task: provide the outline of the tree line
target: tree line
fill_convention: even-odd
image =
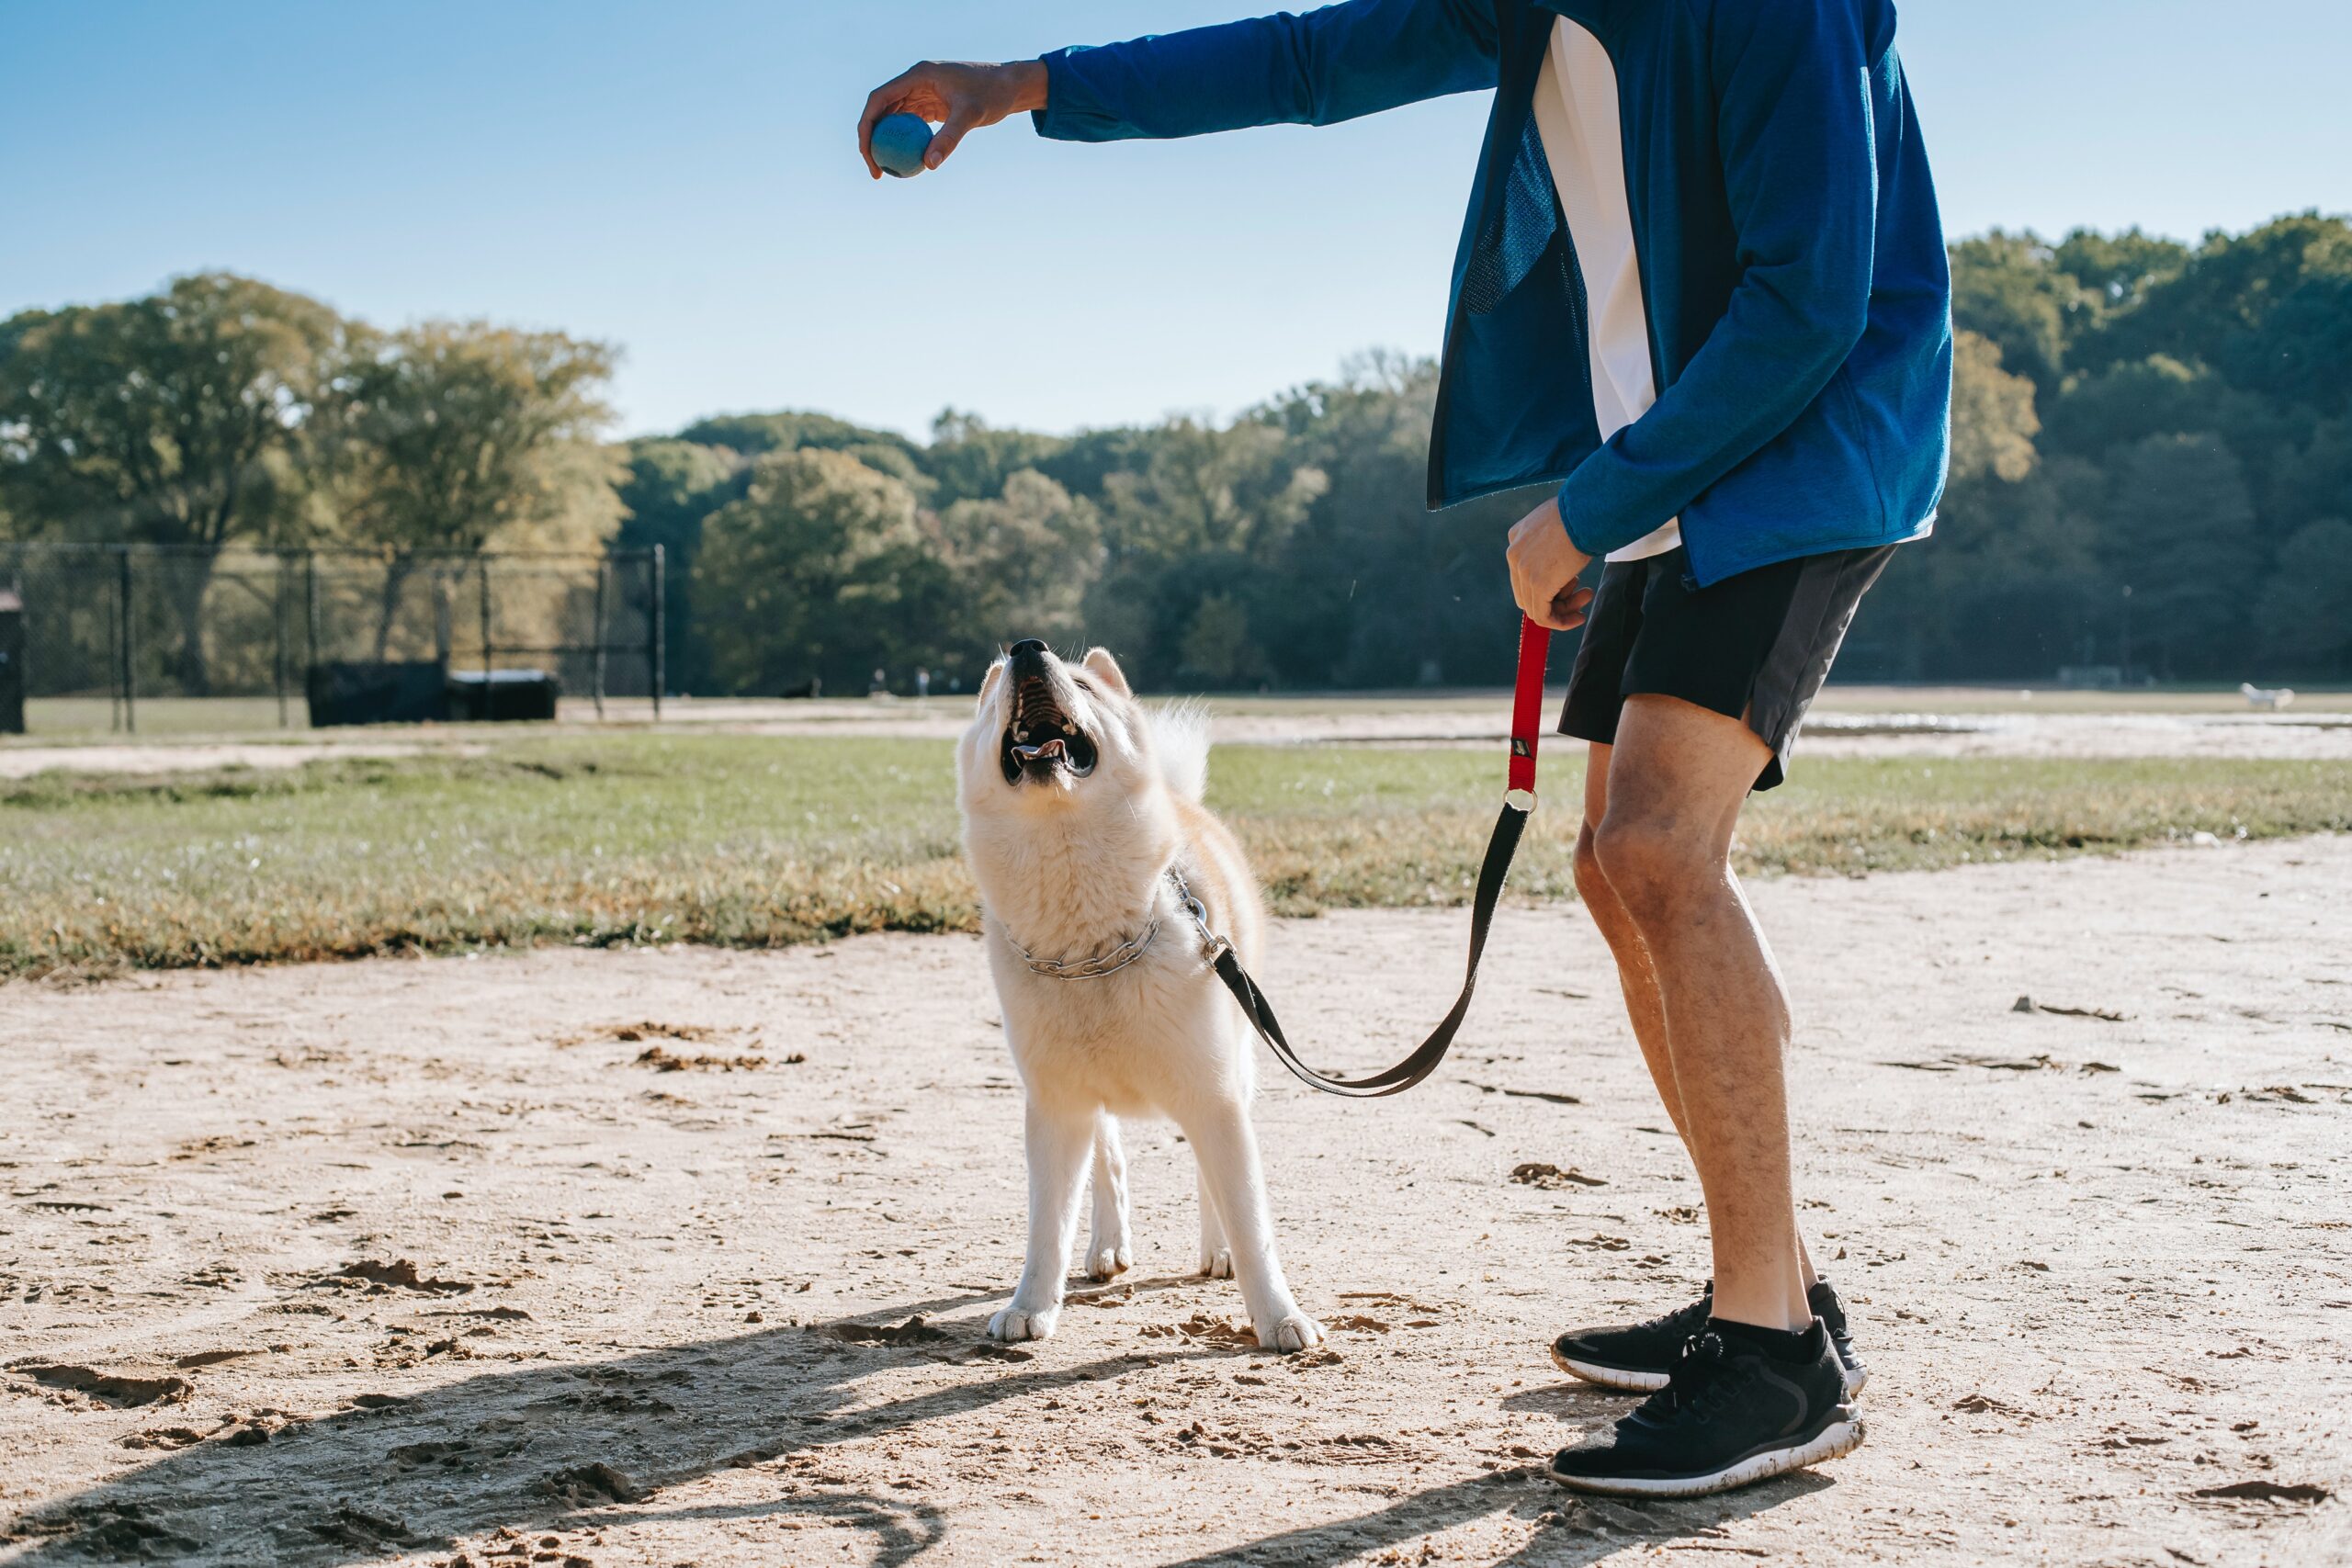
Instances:
[[[600,549],[619,525],[621,455],[602,440],[612,413],[603,396],[616,355],[603,344],[479,322],[430,321],[389,332],[342,316],[316,299],[232,274],[178,277],[154,295],[119,303],[26,310],[0,323],[0,539],[162,545],[181,552],[162,580],[178,630],[174,660],[182,689],[199,695],[209,689],[204,616],[222,551],[335,544],[380,551],[387,563],[376,631],[379,657],[420,551],[506,548]]]
[[[193,546],[349,544],[383,552],[388,624],[401,563],[430,548],[666,547],[670,681],[693,693],[862,692],[876,669],[900,690],[923,668],[938,690],[968,682],[1004,639],[1108,642],[1152,688],[1379,687],[1507,681],[1514,630],[1498,545],[1532,495],[1498,496],[1433,517],[1421,507],[1434,365],[1378,352],[1221,423],[1192,417],[1057,435],[999,427],[949,410],[921,442],[810,412],[706,418],[670,436],[606,443],[611,347],[559,334],[447,321],[383,331],[254,279],[208,273],[123,303],[24,312],[0,324],[0,536],[138,540]],[[2070,667],[2172,680],[2332,679],[2352,671],[2352,227],[2310,213],[2188,245],[2140,233],[1987,234],[1954,243],[1956,379],[1952,473],[1933,543],[1902,551],[1856,625],[1841,669],[1849,678],[2031,681]],[[197,626],[205,584],[185,573],[185,625]]]

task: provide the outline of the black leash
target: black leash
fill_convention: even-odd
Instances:
[[[1228,942],[1210,931],[1197,901],[1191,906],[1211,946],[1214,966],[1261,1037],[1287,1069],[1310,1087],[1343,1097],[1375,1098],[1399,1093],[1421,1082],[1440,1066],[1467,1014],[1494,914],[1514,855],[1533,807],[1536,750],[1549,630],[1522,617],[1506,795],[1484,856],[1475,893],[1467,962],[1461,992],[1441,1023],[1409,1055],[1390,1067],[1361,1078],[1334,1078],[1307,1066],[1289,1043],[1266,997],[1242,965]]]

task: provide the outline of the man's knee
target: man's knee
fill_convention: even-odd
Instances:
[[[1637,924],[1647,926],[1671,919],[1694,898],[1704,896],[1716,879],[1721,865],[1709,846],[1669,821],[1612,814],[1579,840],[1579,886],[1584,870],[1586,837],[1590,840],[1591,874],[1600,877]]]
[[[1614,903],[1613,894],[1600,863],[1597,846],[1597,832],[1594,824],[1588,820],[1580,828],[1575,846],[1572,864],[1574,883],[1582,900],[1598,913]]]

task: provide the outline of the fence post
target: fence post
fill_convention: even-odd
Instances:
[[[306,719],[309,714],[308,700],[314,674],[319,663],[320,649],[321,611],[316,566],[316,547],[305,548],[306,681]]]
[[[108,613],[108,646],[107,655],[109,700],[109,733],[121,728],[120,701],[120,593],[107,595],[106,602]]]
[[[657,723],[662,716],[662,705],[666,676],[666,566],[664,547],[657,543],[652,547],[651,560],[650,635],[649,639],[652,693],[652,715]]]
[[[135,633],[132,621],[133,582],[129,546],[115,547],[118,563],[118,620],[120,630],[118,640],[119,676],[122,696],[123,727],[126,733],[135,733]]]
[[[478,553],[479,617],[481,648],[481,666],[484,677],[483,716],[490,716],[490,678],[492,667],[492,625],[489,564],[490,558],[487,553]]]
[[[607,635],[606,625],[607,591],[611,573],[611,557],[606,553],[598,557],[594,614],[593,694],[595,713],[600,720],[604,717],[605,687]]]
[[[277,553],[273,610],[274,681],[280,728],[287,728],[290,724],[288,706],[286,621],[288,615],[288,587],[289,562],[288,555],[282,550]]]

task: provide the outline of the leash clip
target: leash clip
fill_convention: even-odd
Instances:
[[[1171,865],[1169,875],[1180,900],[1200,932],[1204,949],[1204,959],[1212,964],[1232,947],[1230,941],[1211,928],[1204,905],[1191,890],[1180,873]]]

